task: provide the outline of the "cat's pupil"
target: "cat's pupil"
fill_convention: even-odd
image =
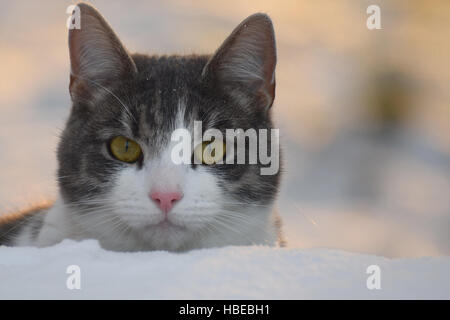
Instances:
[[[129,147],[129,143],[128,139],[125,143],[125,152],[127,152]]]

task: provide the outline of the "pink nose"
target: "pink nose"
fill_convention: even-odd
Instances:
[[[168,192],[152,191],[150,194],[150,198],[156,203],[163,212],[167,214],[172,208],[176,202],[180,200],[183,196],[184,195],[180,192]]]

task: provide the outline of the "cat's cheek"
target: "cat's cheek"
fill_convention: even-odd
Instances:
[[[115,214],[122,220],[133,227],[139,227],[158,223],[164,218],[163,215],[158,212],[158,208],[151,201],[148,196],[149,192],[149,182],[145,170],[137,168],[136,166],[131,166],[120,170],[114,180],[115,182],[108,196],[108,200],[115,208]]]
[[[185,171],[183,179],[183,191],[184,195],[182,200],[174,207],[171,219],[176,223],[192,229],[200,229],[206,224],[210,223],[221,210],[221,204],[225,196],[219,186],[219,177],[215,175],[209,170],[199,166],[197,169],[190,169]]]

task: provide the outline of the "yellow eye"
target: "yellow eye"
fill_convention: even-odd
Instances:
[[[224,158],[226,151],[226,143],[221,140],[215,140],[211,142],[207,141],[203,142],[197,146],[194,150],[194,154],[197,159],[202,161],[203,164],[211,165],[220,162]]]
[[[141,148],[140,148],[139,144],[132,140],[122,136],[117,136],[111,140],[110,145],[110,150],[113,156],[117,159],[124,162],[131,163],[137,161],[140,156],[142,152]]]

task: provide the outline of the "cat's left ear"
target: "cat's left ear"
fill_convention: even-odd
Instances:
[[[238,93],[238,98],[250,99],[260,105],[267,111],[272,105],[275,97],[275,81],[276,49],[275,38],[273,26],[270,18],[264,14],[258,13],[249,17],[239,24],[208,62],[203,71],[203,76],[206,80],[215,82],[229,90]]]

